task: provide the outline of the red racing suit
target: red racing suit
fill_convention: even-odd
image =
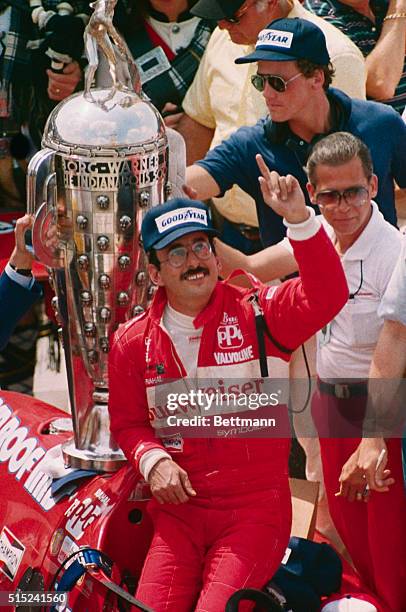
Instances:
[[[197,496],[180,505],[152,503],[151,512],[155,525],[155,534],[139,586],[138,597],[158,611],[224,610],[225,603],[234,590],[246,585],[260,588],[279,566],[289,537],[291,518],[288,472],[289,439],[275,438],[184,438],[175,430],[171,436],[160,439],[160,426],[170,412],[155,401],[161,385],[187,382],[185,369],[168,334],[161,323],[166,301],[165,288],[159,288],[148,312],[120,327],[111,350],[109,372],[109,406],[112,434],[136,470],[144,453],[155,448],[163,448],[187,472]],[[283,347],[293,350],[336,316],[348,298],[348,289],[339,258],[324,229],[320,228],[314,236],[306,240],[292,241],[301,276],[275,287],[264,286],[254,279],[255,289],[243,289],[218,281],[207,307],[195,318],[196,329],[203,326],[198,359],[197,378],[214,380],[219,386],[232,377],[239,389],[249,380],[260,379],[259,355],[254,312],[249,300],[256,288],[268,328],[276,343],[266,338],[266,355],[290,360]]]

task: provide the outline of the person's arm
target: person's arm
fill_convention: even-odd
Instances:
[[[180,119],[176,129],[181,133],[185,140],[187,149],[187,164],[190,165],[205,156],[210,147],[216,127],[216,118],[211,104],[212,80],[213,67],[216,71],[218,54],[216,50],[217,40],[223,37],[222,33],[216,28],[211,36],[191,85],[187,91],[182,103],[183,115]]]
[[[19,320],[42,295],[42,290],[41,285],[34,280],[30,272],[32,267],[33,256],[27,249],[25,243],[25,233],[32,225],[32,217],[27,214],[17,220],[15,231],[15,246],[5,269],[0,278],[0,351],[4,348],[8,341],[10,336]],[[24,270],[23,274],[19,273],[18,270]]]
[[[403,410],[403,403],[399,396],[399,388],[406,366],[406,312],[404,306],[406,302],[406,247],[404,243],[401,252],[390,280],[386,287],[378,312],[385,321],[378,340],[370,367],[368,393],[368,402],[363,426],[364,436],[356,450],[343,466],[340,478],[340,489],[341,495],[348,497],[361,485],[366,483],[372,491],[386,492],[393,481],[387,468],[388,458],[387,447],[383,436],[377,437],[381,431],[393,428],[398,419],[398,413]],[[365,474],[366,479],[363,484],[361,479]]]
[[[366,417],[366,428],[374,426],[378,429],[384,429],[389,433],[395,433],[400,418],[404,422],[404,391],[403,377],[406,370],[406,325],[400,321],[386,320],[381,331],[371,364],[369,376],[369,402]],[[366,433],[371,433],[368,429]]]
[[[142,361],[138,357],[144,352],[143,343],[128,343],[123,341],[122,334],[119,330],[115,336],[109,356],[109,400],[110,428],[115,440],[123,451],[129,461],[139,473],[145,477],[151,488],[151,492],[159,503],[183,503],[196,494],[191,485],[187,473],[175,462],[171,458],[160,441],[155,435],[154,431],[150,424],[144,377],[140,365]]]
[[[189,165],[204,157],[209,149],[214,135],[214,129],[207,127],[193,119],[185,113],[183,113],[176,126],[177,131],[182,135],[186,143],[187,163]]]
[[[325,231],[311,209],[306,206],[303,192],[297,179],[291,175],[280,177],[276,171],[270,172],[261,156],[257,155],[257,161],[262,174],[259,178],[262,193],[265,203],[284,218],[284,222],[288,229],[288,236],[292,244],[295,258],[298,263],[300,278],[288,281],[277,287],[264,287],[260,292],[260,298],[271,334],[284,347],[293,351],[302,343],[334,318],[344,305],[348,298],[348,287],[340,259]]]
[[[220,194],[220,187],[207,170],[199,165],[194,164],[186,168],[186,186],[194,191],[194,197],[200,200],[203,200],[217,196]]]
[[[405,393],[404,376],[406,369],[406,325],[400,321],[386,320],[381,331],[373,357],[370,369],[368,391],[369,398],[364,425],[364,434],[370,436],[376,432],[384,432],[388,435],[397,435],[399,428],[403,429],[405,420],[404,411],[404,399]],[[382,473],[376,476],[375,480],[382,480]],[[371,485],[376,484],[373,478],[371,473]],[[364,446],[368,446],[366,437]]]
[[[406,123],[398,113],[389,107],[384,107],[391,111],[391,115],[382,127],[383,133],[387,130],[392,145],[390,153],[392,158],[391,161],[391,173],[399,188],[404,190],[406,187],[406,166],[405,162],[406,156]]]
[[[194,195],[199,199],[205,199],[225,194],[235,183],[244,190],[244,186],[252,182],[252,167],[254,159],[252,157],[252,142],[260,133],[261,137],[264,131],[259,124],[251,128],[247,127],[240,128],[228,138],[209,151],[206,156],[186,169],[186,186],[195,191]]]
[[[31,289],[25,287],[16,280],[12,274],[8,274],[7,269],[0,275],[0,351],[6,346],[10,337],[19,321],[28,311],[33,304],[41,297],[42,293],[41,286],[36,281]]]
[[[139,347],[135,346],[135,342],[127,342],[119,329],[114,337],[109,357],[109,398],[110,428],[114,438],[128,459],[138,471],[141,458],[146,452],[155,449],[159,449],[165,452],[165,449],[155,434],[148,417],[148,406],[144,379],[138,352],[142,350],[141,343]]]
[[[386,320],[381,331],[371,364],[369,376],[369,397],[372,404],[372,418],[378,422],[383,421],[391,428],[391,422],[395,425],[400,415],[394,413],[404,412],[404,390],[403,377],[406,370],[406,325],[400,321]],[[377,461],[380,452],[387,447],[383,438],[363,438],[360,447],[360,462],[365,470],[370,488],[378,490],[382,487],[385,476],[384,472],[388,457],[381,464],[379,469],[375,471]],[[367,410],[367,419],[370,417]]]
[[[33,226],[33,217],[28,214],[16,220],[15,235],[15,246],[10,257],[9,262],[10,265],[18,269],[31,270],[34,257],[32,253],[27,248],[25,242],[25,233]]]
[[[380,419],[386,420],[387,413],[394,404],[399,404],[396,398],[399,387],[399,381],[403,376],[406,369],[406,327],[402,322],[386,320],[378,340],[370,368],[368,393],[369,397],[367,412],[365,420],[367,428],[379,427]],[[343,466],[340,478],[340,495],[351,500],[354,496],[354,490],[358,490],[360,485],[367,484],[370,490],[381,492],[387,492],[394,481],[390,476],[390,470],[386,469],[389,459],[387,446],[384,437],[369,437],[372,432],[366,431],[367,437],[363,437],[358,447]],[[368,501],[368,494],[363,500]]]
[[[402,75],[405,58],[406,28],[406,17],[386,19],[383,24],[380,36],[373,50],[366,58],[367,80],[366,85],[367,95],[372,98],[378,100],[385,100],[394,96],[395,91]],[[405,0],[391,0],[388,7],[387,16],[394,15],[406,15],[406,4]]]
[[[220,271],[223,278],[226,278],[234,269],[241,269],[252,274],[264,283],[287,276],[298,270],[298,265],[292,253],[288,249],[283,246],[284,242],[266,248],[252,255],[247,255],[236,249],[228,245],[216,238],[214,241],[216,254],[219,260],[221,266]]]
[[[398,321],[386,320],[380,335],[370,368],[370,378],[391,379],[401,379],[406,369],[406,325]]]

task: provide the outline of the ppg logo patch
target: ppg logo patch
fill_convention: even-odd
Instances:
[[[9,223],[1,221],[0,222],[0,235],[4,234],[8,234],[13,232],[14,230],[13,225]]]
[[[291,32],[281,31],[273,29],[265,29],[260,32],[256,46],[256,48],[260,47],[260,48],[269,46],[274,47],[291,48],[293,40],[293,33]]]
[[[206,226],[208,225],[207,212],[199,208],[192,207],[175,210],[164,214],[156,218],[156,223],[159,233],[162,233],[178,225],[186,223],[198,223]]]
[[[218,344],[221,349],[233,349],[241,347],[243,343],[243,338],[241,330],[237,322],[236,324],[221,325],[217,328],[217,332]]]

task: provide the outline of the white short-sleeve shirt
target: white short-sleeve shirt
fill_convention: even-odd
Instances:
[[[402,239],[400,232],[386,221],[374,201],[370,220],[360,236],[341,258],[350,292],[350,297],[345,306],[329,325],[318,332],[317,361],[317,375],[324,380],[335,379],[367,379],[372,357],[383,322],[377,312],[388,285],[401,249]],[[335,242],[335,231],[322,217],[323,225],[332,241]],[[291,251],[286,239],[281,243]]]

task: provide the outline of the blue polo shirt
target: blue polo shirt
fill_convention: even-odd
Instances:
[[[256,153],[261,153],[270,170],[276,170],[280,175],[292,174],[297,178],[304,192],[307,204],[311,205],[306,188],[307,178],[304,168],[313,144],[326,134],[317,135],[310,144],[304,141],[291,132],[287,124],[276,124],[267,119],[261,119],[255,126],[239,128],[232,136],[210,151],[203,160],[196,163],[201,166],[214,178],[223,194],[236,184],[254,198],[257,209],[261,238],[265,247],[277,243],[285,236],[286,229],[283,225],[281,217],[264,203],[258,181],[259,171],[255,158]],[[347,131],[360,138],[370,149],[373,161],[374,171],[378,177],[378,193],[375,199],[386,220],[396,226],[396,215],[394,193],[394,179],[401,188],[406,187],[406,126],[399,114],[390,107],[376,102],[351,99],[340,90],[329,88],[328,95],[332,112],[332,132]]]

